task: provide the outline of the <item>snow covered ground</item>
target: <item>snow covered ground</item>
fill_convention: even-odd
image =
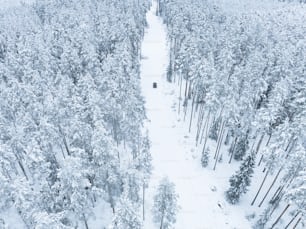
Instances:
[[[147,196],[146,209],[146,219],[144,227],[145,229],[157,228],[152,223],[151,211],[153,197],[155,193],[158,183],[163,176],[168,176],[171,181],[175,183],[176,187],[176,191],[179,196],[179,204],[181,208],[177,217],[176,229],[188,229],[239,228],[244,229],[251,228],[250,224],[245,217],[246,214],[240,206],[232,206],[225,202],[224,197],[224,192],[228,187],[228,179],[233,173],[237,167],[223,165],[221,170],[213,171],[211,168],[203,169],[200,164],[199,156],[200,146],[197,150],[194,143],[194,134],[188,134],[187,122],[183,122],[176,112],[177,107],[178,87],[174,84],[168,83],[165,76],[168,59],[168,51],[165,26],[162,23],[161,19],[154,15],[156,6],[154,2],[147,16],[149,26],[145,35],[142,47],[142,63],[141,61],[142,88],[146,103],[147,114],[149,121],[147,125],[152,146],[151,151],[153,158],[153,164],[154,168]],[[153,82],[157,82],[157,89],[152,88]]]

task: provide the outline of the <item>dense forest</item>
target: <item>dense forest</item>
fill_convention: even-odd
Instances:
[[[26,228],[72,228],[88,226],[88,219],[94,211],[95,207],[104,202],[110,204],[99,214],[115,213],[113,224],[120,228],[139,228],[142,191],[146,186],[151,167],[148,138],[142,126],[145,118],[144,102],[140,92],[139,77],[139,65],[140,45],[146,24],[145,14],[150,5],[149,1],[135,0],[120,1],[94,0],[38,0],[32,5],[25,5],[11,9],[0,15],[0,178],[0,215],[2,226],[10,222],[18,228],[16,218],[11,219],[4,212],[14,212],[20,216]]]
[[[155,82],[153,91],[156,104],[163,103],[156,94],[160,90],[176,99],[176,103],[170,108],[178,117],[175,124],[171,122],[160,125],[175,129],[180,121],[184,122],[184,141],[191,136],[195,157],[183,155],[184,160],[195,160],[202,172],[235,171],[226,178],[227,189],[221,194],[226,203],[218,201],[215,205],[222,210],[227,205],[239,208],[249,208],[245,217],[254,229],[275,228],[303,228],[306,224],[306,19],[305,0],[287,1],[275,1],[263,10],[255,6],[269,2],[257,0],[249,6],[238,0],[153,0],[31,0],[31,4],[22,3],[0,11],[0,228],[70,229],[74,228],[87,229],[104,228],[117,229],[186,228],[176,224],[178,218],[186,216],[184,201],[180,201],[180,194],[186,192],[173,174],[182,175],[179,162],[169,178],[155,169],[161,161],[150,150],[161,142],[151,142],[149,120],[147,116],[146,101],[142,80],[145,76],[141,71],[142,61],[151,58],[142,54],[142,46],[147,30],[154,30],[150,12],[163,24],[169,56],[162,77],[165,88]],[[172,151],[183,146],[176,142],[161,153],[176,156]],[[216,182],[205,200],[218,191]],[[161,134],[159,138],[171,139],[176,136],[164,136],[162,132],[167,129],[157,129]],[[186,170],[183,179],[192,180],[193,174]],[[160,110],[156,115],[168,117],[168,112]],[[166,92],[167,84],[174,86],[175,90]],[[213,211],[202,206],[201,214]],[[158,42],[153,39],[147,43],[153,47]],[[203,222],[198,227],[211,228]],[[153,48],[151,52],[157,54],[161,51]],[[200,186],[204,186],[206,181],[202,179]],[[163,32],[156,29],[156,36]],[[154,66],[146,72],[151,73]]]
[[[275,227],[285,211],[290,210],[293,218],[304,219],[306,212],[306,182],[305,178],[306,156],[306,31],[305,23],[306,19],[305,9],[301,5],[263,11],[253,10],[241,11],[241,12],[226,10],[218,6],[218,2],[190,0],[159,0],[157,13],[161,16],[168,29],[168,36],[170,44],[170,61],[167,72],[168,81],[177,83],[180,88],[179,107],[184,117],[189,112],[189,131],[195,127],[196,143],[202,146],[202,166],[207,167],[209,151],[207,144],[208,138],[217,142],[212,155],[213,170],[218,169],[218,161],[226,160],[230,164],[233,160],[241,161],[241,167],[230,179],[230,187],[225,196],[231,204],[237,203],[241,195],[247,192],[252,179],[254,167],[261,166],[265,175],[259,187],[252,187],[259,190],[250,204],[261,207],[266,201],[265,209],[254,226],[256,228],[265,228],[272,215],[278,207],[283,210],[271,227]],[[261,189],[268,176],[273,177],[267,190]],[[273,186],[278,186],[271,199],[266,198]],[[220,150],[223,144],[229,145],[228,152]],[[257,198],[260,192],[266,192],[262,199]]]

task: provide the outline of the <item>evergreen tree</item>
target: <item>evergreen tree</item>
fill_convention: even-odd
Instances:
[[[237,142],[235,148],[233,150],[234,155],[234,159],[239,160],[243,160],[241,159],[245,156],[246,152],[247,151],[249,146],[248,147],[249,142],[248,141],[248,137],[246,136],[242,137],[240,137]]]
[[[149,153],[149,147],[142,145],[143,134],[142,130],[145,117],[144,103],[140,90],[139,63],[140,43],[144,34],[145,14],[149,6],[149,1],[145,0],[136,1],[76,0],[35,0],[33,5],[22,4],[1,13],[0,23],[0,179],[4,183],[0,187],[0,213],[15,209],[28,228],[66,228],[87,225],[87,219],[93,215],[93,209],[101,201],[109,202],[114,212],[118,200],[122,194],[124,186],[131,186],[130,193],[140,189],[142,184],[141,180],[149,179],[150,158],[144,160]],[[133,194],[127,196],[139,207],[141,200],[138,193],[137,199]],[[120,160],[121,151],[128,152],[124,154],[124,160]],[[122,179],[128,173],[128,179]]]
[[[265,228],[266,226],[266,225],[271,218],[271,215],[273,211],[274,207],[274,205],[270,204],[268,206],[260,216],[256,223],[255,224],[253,228]]]
[[[256,154],[252,153],[245,158],[236,174],[231,177],[229,181],[230,181],[230,187],[226,192],[226,197],[228,201],[232,204],[236,204],[239,200],[242,194],[247,192],[247,187],[250,186],[251,181],[251,177],[254,171],[253,170],[255,163],[255,155]]]
[[[202,167],[207,167],[209,162],[209,157],[210,151],[208,147],[203,153],[202,151],[201,162]]]
[[[218,132],[220,128],[221,123],[221,119],[218,118],[218,119],[214,121],[210,129],[209,133],[209,137],[214,140],[217,141],[218,137]]]
[[[301,171],[295,179],[290,187],[287,191],[285,195],[285,199],[290,202],[295,204],[299,210],[303,212],[304,215],[306,212],[306,201],[305,197],[306,193],[306,170],[304,167],[303,171]]]
[[[123,196],[118,202],[116,213],[110,226],[111,229],[139,229],[143,228],[142,226],[142,222],[139,215],[138,209],[128,198]]]
[[[163,178],[160,183],[158,187],[157,192],[154,197],[154,203],[152,211],[153,215],[154,222],[155,222],[157,226],[158,224],[160,229],[168,229],[172,227],[172,226],[176,221],[176,215],[179,209],[177,202],[178,196],[175,192],[175,187],[174,183],[170,182],[167,178]]]

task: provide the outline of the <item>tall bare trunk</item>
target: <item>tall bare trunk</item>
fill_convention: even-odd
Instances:
[[[200,140],[200,144],[201,144],[203,140],[204,134],[206,134],[206,128],[208,128],[210,115],[210,110],[209,110],[207,115],[206,118],[202,132]],[[208,136],[207,134],[206,138]],[[206,142],[206,139],[205,140]]]
[[[264,132],[261,136],[261,137],[257,145],[256,149],[255,153],[256,151],[256,155],[257,154],[259,150],[265,135],[265,134]]]
[[[184,95],[186,99],[187,96],[188,82],[188,81],[186,78],[185,82],[186,80],[185,88],[185,90]]]
[[[190,118],[189,129],[189,134],[191,130],[192,121],[193,117],[194,105],[195,96],[193,96],[192,105]]]
[[[209,127],[208,129],[210,116],[210,112],[209,110],[205,123],[203,133],[204,134],[205,131],[205,136],[203,148],[202,153],[206,152],[205,151],[206,146],[208,137],[208,133]],[[200,144],[202,140],[202,138],[203,136],[201,138]]]
[[[204,112],[205,114],[204,110],[203,105],[200,105],[200,110],[198,116],[197,128],[196,139],[196,147],[198,144],[202,128],[202,126],[204,118]]]
[[[87,229],[89,229],[87,221],[85,215],[83,214],[84,221],[85,227]]]
[[[264,196],[262,200],[258,206],[258,207],[262,207],[261,206],[266,198],[271,189],[275,183],[277,179],[278,178],[280,173],[282,170],[282,168],[280,168],[275,177],[269,188]]]
[[[107,188],[109,200],[109,202],[111,206],[113,214],[115,214],[115,207],[113,198],[110,185],[111,184],[107,183]],[[109,179],[109,175],[107,171],[106,178],[107,181]]]
[[[292,229],[295,229],[299,223],[301,221],[302,217],[300,217]]]
[[[265,155],[262,154],[259,161],[258,166],[260,166],[263,159],[263,156]]]
[[[268,140],[266,144],[266,146],[268,146],[270,142],[272,136],[272,132],[271,134],[270,132]]]
[[[272,225],[271,229],[273,229],[276,225],[287,210],[290,206],[290,204],[287,204],[287,206],[285,208],[276,220]]]
[[[183,78],[180,74],[180,83],[179,98],[178,113],[180,116],[181,103],[182,97],[181,92],[182,94],[182,84]]]
[[[254,205],[255,202],[263,186],[263,184],[264,184],[266,179],[268,175],[269,170],[267,170],[263,180],[254,198],[251,204],[252,205]]]
[[[220,150],[223,140],[224,132],[225,129],[224,128],[225,122],[222,122],[221,134],[218,139],[218,141],[215,157],[215,163],[213,169],[214,171],[216,168],[217,163]]]
[[[230,158],[229,163],[229,165],[232,161],[233,155],[234,157],[234,153],[236,146],[236,142],[237,144],[238,137],[235,137],[234,143]]]
[[[297,211],[297,212],[294,216],[293,218],[292,216],[292,218],[286,226],[285,229],[287,229],[290,225],[296,218],[299,214],[300,212],[301,211]]]
[[[163,229],[163,224],[164,218],[164,214],[163,212],[161,220],[160,229]]]
[[[220,141],[221,140],[222,142],[221,138],[223,138],[223,131],[225,123],[223,120],[222,118],[221,123],[218,135],[217,143],[216,152],[215,150],[214,160],[216,157],[218,152]]]
[[[143,210],[142,208],[143,212],[143,221],[145,221],[145,183],[143,183],[143,202],[142,200],[143,204],[142,202],[143,208]]]
[[[22,172],[24,175],[26,179],[26,180],[30,180],[29,179],[26,173],[25,169],[21,160],[20,159],[16,159],[18,160],[18,163],[22,171]]]

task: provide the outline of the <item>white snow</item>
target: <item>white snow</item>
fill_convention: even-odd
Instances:
[[[168,83],[166,79],[166,69],[168,61],[168,48],[166,38],[166,30],[160,18],[155,15],[155,1],[147,15],[149,27],[146,32],[142,46],[142,54],[143,58],[141,64],[142,88],[146,103],[147,115],[149,120],[147,126],[151,142],[151,151],[153,158],[153,164],[154,168],[146,200],[146,219],[144,227],[147,229],[156,228],[152,222],[151,212],[152,204],[152,200],[158,183],[163,176],[168,176],[170,180],[175,183],[181,209],[177,217],[177,222],[173,228],[180,229],[229,228],[239,228],[244,229],[251,228],[250,224],[245,217],[246,214],[241,207],[229,205],[224,199],[224,192],[228,187],[228,179],[233,173],[237,167],[233,166],[222,165],[222,169],[214,171],[210,167],[205,169],[200,166],[200,158],[199,160],[200,148],[195,147],[193,134],[188,134],[187,121],[185,124],[178,115],[176,109],[177,105],[178,89],[177,85],[172,83]],[[153,82],[157,82],[157,89],[152,88]]]

